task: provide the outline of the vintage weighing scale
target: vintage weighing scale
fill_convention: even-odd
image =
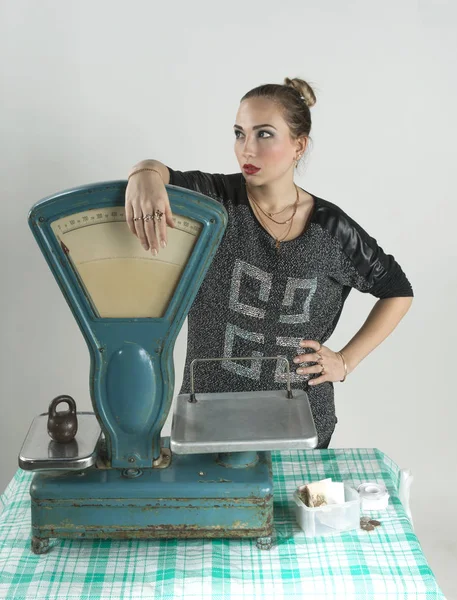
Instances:
[[[306,392],[288,389],[260,392],[206,394],[195,391],[193,367],[198,382],[198,359],[191,364],[192,393],[178,396],[170,437],[160,437],[173,397],[174,382],[173,345],[221,240],[227,224],[227,213],[220,203],[197,192],[174,186],[166,185],[176,228],[168,228],[168,246],[154,257],[129,230],[124,215],[125,180],[84,186],[48,197],[32,206],[28,222],[88,344],[91,359],[90,392],[94,412],[76,412],[72,397],[62,396],[54,400],[50,412],[35,417],[19,454],[19,467],[35,471],[31,484],[32,550],[38,554],[46,552],[50,538],[204,538],[255,537],[259,548],[270,548],[273,523],[273,486],[270,450],[316,447],[317,436]],[[57,441],[48,435],[48,421],[61,419],[70,413],[77,416],[77,431],[74,439]],[[218,369],[220,357],[200,357],[213,362]],[[255,360],[281,360],[285,357],[255,357]],[[57,405],[68,403],[68,411],[59,411]],[[253,360],[251,356],[230,360]]]

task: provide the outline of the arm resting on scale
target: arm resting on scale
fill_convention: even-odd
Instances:
[[[135,171],[145,168],[157,169],[158,173],[159,172],[164,184],[169,184],[170,178],[168,167],[159,161],[152,159],[146,159],[141,161],[132,167],[129,172],[128,177]]]

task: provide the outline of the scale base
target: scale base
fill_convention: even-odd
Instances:
[[[38,555],[47,551],[49,538],[153,539],[158,538],[258,538],[258,548],[270,549],[273,526],[273,484],[271,468],[271,456],[269,452],[259,452],[257,461],[245,467],[222,465],[215,454],[173,455],[171,465],[166,469],[143,469],[138,477],[130,478],[120,469],[99,469],[92,467],[79,473],[35,473],[31,486],[32,551]]]

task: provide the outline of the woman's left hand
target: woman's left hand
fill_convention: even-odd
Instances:
[[[326,382],[335,382],[343,380],[345,375],[345,370],[341,356],[327,347],[321,345],[317,340],[301,340],[300,347],[313,348],[315,352],[311,353],[300,354],[293,359],[294,363],[313,362],[317,362],[317,365],[305,367],[300,367],[296,369],[297,374],[301,374],[322,373],[319,377],[308,380],[308,385],[317,385]]]

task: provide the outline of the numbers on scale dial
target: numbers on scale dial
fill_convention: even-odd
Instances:
[[[104,211],[108,209],[92,209],[83,213],[75,214],[62,219],[56,224],[59,231],[64,234],[80,228],[98,224],[101,223],[125,221],[125,215],[124,211],[113,210],[106,212]],[[187,218],[177,216],[173,216],[173,220],[177,228],[193,235],[197,235],[202,228],[201,224]]]

